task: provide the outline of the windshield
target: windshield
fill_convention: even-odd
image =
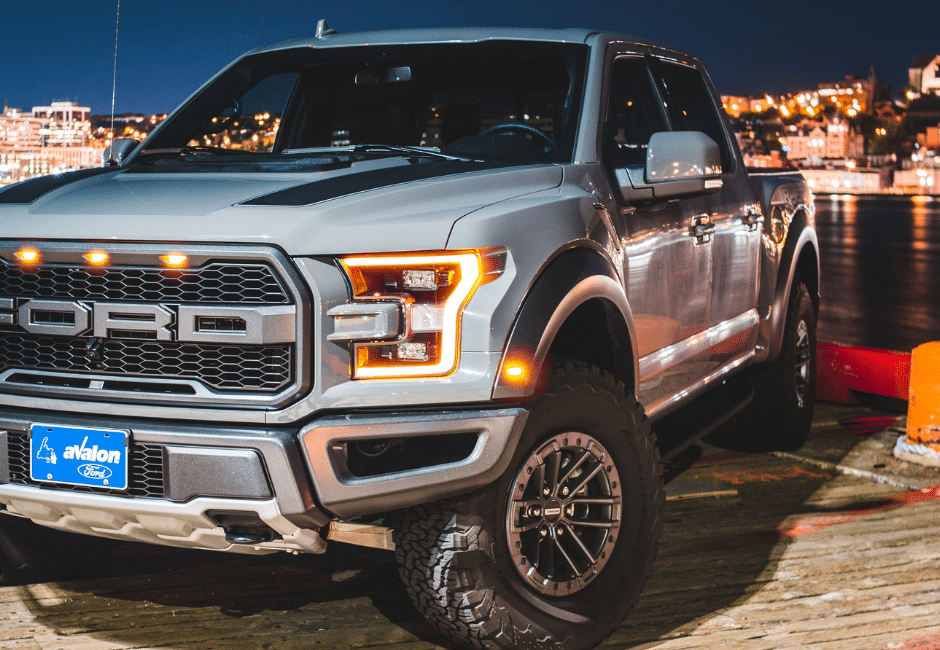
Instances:
[[[513,162],[546,162],[571,161],[586,54],[586,46],[554,43],[490,41],[481,43],[283,50],[250,56],[234,64],[161,125],[135,159],[140,163],[156,157],[217,154],[257,159],[282,159],[345,151],[352,155],[431,155],[438,151],[459,159],[483,159]]]

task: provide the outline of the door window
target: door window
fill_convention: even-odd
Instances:
[[[645,60],[640,57],[619,57],[613,63],[607,119],[604,129],[604,155],[606,164],[611,168],[641,167],[645,164],[648,142],[653,133],[669,130],[660,100],[656,92]]]
[[[696,68],[668,61],[659,60],[657,68],[661,76],[666,93],[665,101],[674,130],[693,131],[703,132],[716,142],[720,149],[723,172],[728,173],[732,168],[732,159],[721,118],[717,111],[715,102],[702,75]]]

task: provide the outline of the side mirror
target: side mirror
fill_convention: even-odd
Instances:
[[[718,145],[706,134],[695,131],[680,131],[676,132],[659,132],[652,135],[648,143],[646,161],[642,176],[635,173],[617,174],[623,195],[627,201],[665,200],[707,194],[717,191],[722,187],[720,151]]]
[[[128,138],[120,138],[114,140],[112,144],[105,148],[102,154],[102,166],[111,166],[120,165],[130,152],[140,144],[139,140]]]

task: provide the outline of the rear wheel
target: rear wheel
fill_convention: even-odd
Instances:
[[[650,570],[661,530],[662,476],[653,433],[640,405],[621,383],[596,367],[572,363],[554,368],[549,389],[533,402],[522,438],[507,473],[491,486],[467,497],[407,509],[398,515],[396,549],[404,582],[417,607],[437,629],[466,648],[591,648],[609,635],[635,603]]]
[[[738,417],[739,434],[754,447],[788,450],[795,450],[801,447],[810,432],[815,405],[816,381],[816,313],[806,284],[799,283],[794,286],[789,303],[783,343],[780,356],[754,378],[754,400]]]

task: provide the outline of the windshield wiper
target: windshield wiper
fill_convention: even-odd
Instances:
[[[398,145],[378,144],[358,144],[349,147],[350,151],[357,153],[403,153],[411,155],[444,160],[461,161],[484,162],[483,160],[441,153],[437,148]]]
[[[180,150],[181,155],[188,155],[201,154],[229,156],[234,155],[242,155],[256,153],[247,150],[235,149],[203,145],[187,145]]]
[[[456,161],[485,162],[479,159],[462,156],[458,156],[441,153],[436,147],[423,147],[375,143],[371,144],[360,144],[337,147],[323,147],[290,149],[282,152],[286,154],[331,153],[382,154],[399,154],[444,160]]]
[[[166,158],[175,158],[183,156],[202,154],[205,155],[219,155],[226,156],[252,153],[250,151],[227,149],[219,147],[213,147],[202,145],[190,145],[180,148],[169,148],[153,149],[149,150],[145,149],[135,156],[135,160],[144,160]]]

